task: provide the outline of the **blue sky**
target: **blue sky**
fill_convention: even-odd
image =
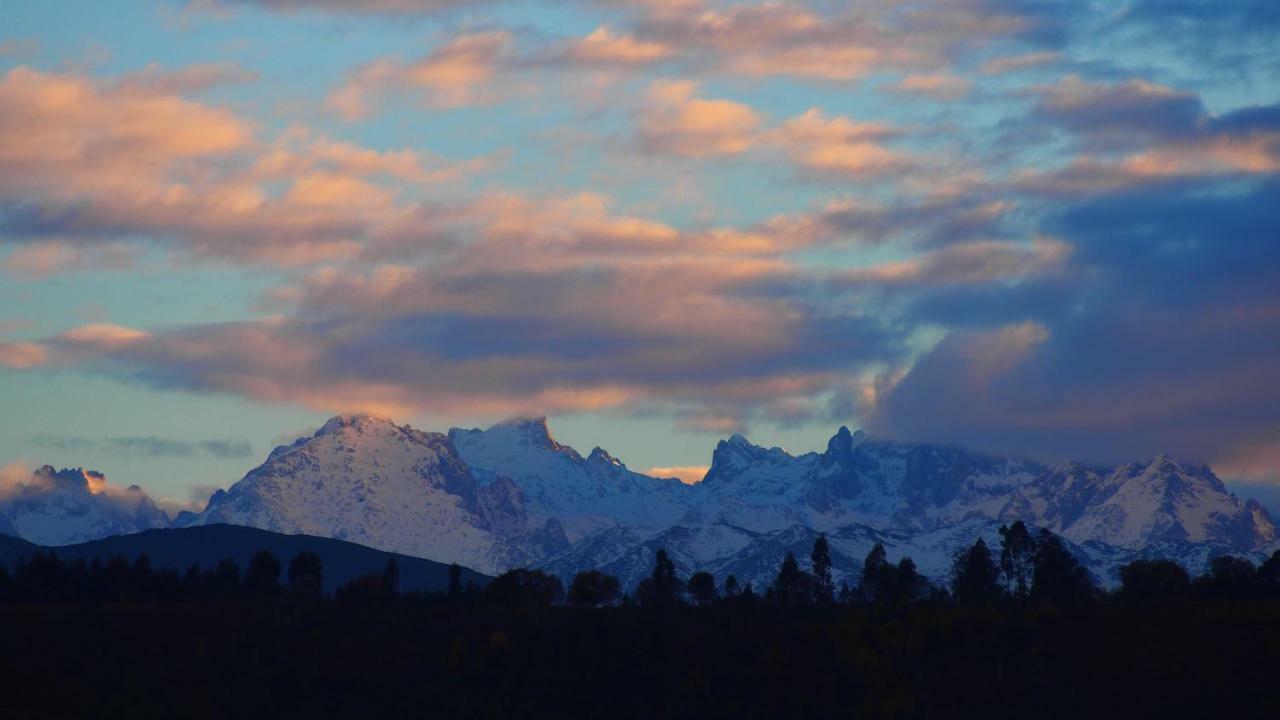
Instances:
[[[1036,2],[1009,0],[730,3],[711,0],[566,0],[548,3],[457,3],[444,0],[213,0],[112,3],[14,0],[0,9],[0,395],[8,419],[0,433],[0,463],[15,472],[40,464],[89,466],[181,505],[236,480],[278,441],[310,431],[332,413],[372,411],[428,429],[487,424],[512,414],[548,414],[557,437],[584,450],[601,444],[636,469],[705,466],[716,440],[734,431],[796,450],[819,449],[840,423],[887,436],[1110,464],[1164,452],[1210,462],[1241,489],[1277,503],[1280,425],[1280,196],[1280,15],[1272,2]]]

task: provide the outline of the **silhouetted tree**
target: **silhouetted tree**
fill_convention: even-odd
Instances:
[[[676,572],[674,564],[669,558],[665,549],[659,549],[655,556],[655,567],[650,577],[642,580],[637,588],[636,597],[641,606],[654,608],[659,607],[668,607],[680,604],[680,598],[682,587],[682,583]]]
[[[577,573],[571,583],[568,593],[568,600],[571,604],[589,607],[596,607],[604,605],[610,605],[617,601],[620,594],[620,583],[616,577],[594,569]]]
[[[1029,596],[1031,580],[1034,567],[1035,541],[1023,522],[1019,520],[1008,526],[1002,526],[999,530],[1001,542],[1000,568],[1008,591],[1016,600],[1024,600]]]
[[[828,542],[824,534],[820,534],[815,540],[811,554],[811,564],[814,588],[814,599],[820,603],[830,603],[834,597],[834,584],[831,571],[832,563]]]
[[[275,594],[280,590],[279,580],[281,572],[281,562],[268,550],[263,549],[254,553],[245,572],[243,583],[243,588],[246,594],[252,596],[265,596]]]
[[[388,560],[384,568],[383,575],[383,579],[387,592],[393,595],[399,594],[400,584],[400,572],[395,558],[391,556]]]
[[[541,571],[518,568],[504,573],[489,583],[483,590],[484,598],[493,604],[506,607],[527,606],[547,606],[562,601],[564,596],[563,585],[559,578]]]
[[[1280,550],[1276,550],[1257,570],[1259,589],[1265,596],[1272,598],[1280,598]]]
[[[738,580],[734,574],[730,574],[725,578],[723,594],[725,598],[734,598],[739,594],[740,589]]]
[[[1047,530],[1041,530],[1035,545],[1035,553],[1033,559],[1033,576],[1030,597],[1038,601],[1064,606],[1081,604],[1093,598],[1095,591],[1092,579],[1087,571],[1066,547],[1059,538]]]
[[[387,587],[385,573],[370,573],[353,578],[338,588],[333,599],[338,605],[361,606],[377,606],[390,601],[394,596]]]
[[[1255,597],[1260,589],[1259,574],[1253,563],[1247,559],[1230,556],[1220,556],[1211,558],[1208,577],[1198,578],[1196,584],[1201,593],[1214,598],[1237,600]]]
[[[461,598],[463,593],[463,588],[461,580],[462,568],[455,562],[449,566],[449,575],[447,591],[448,595],[451,599],[457,600]]]
[[[912,602],[926,595],[929,587],[928,583],[919,573],[916,565],[910,557],[903,556],[896,567],[889,566],[893,569],[890,575],[889,588],[891,588],[890,603],[895,606],[902,606]]]
[[[842,582],[837,595],[837,600],[839,603],[846,604],[853,602],[855,598],[855,594],[854,589],[849,586],[847,582]]]
[[[232,559],[228,558],[219,562],[210,578],[209,587],[210,594],[216,597],[231,597],[238,594],[240,587],[240,570],[238,564]],[[110,562],[107,569],[110,570]]]
[[[310,551],[303,551],[296,554],[290,561],[287,572],[288,585],[291,592],[301,597],[318,598],[323,595],[323,562],[319,555]]]
[[[876,543],[864,560],[861,577],[857,593],[862,602],[875,603],[887,599],[890,590],[889,585],[892,580],[892,569],[887,560],[887,554],[884,547],[881,543]]]
[[[693,574],[688,580],[687,589],[695,605],[702,607],[712,606],[718,598],[716,583],[713,575],[705,571],[700,571]]]
[[[773,601],[783,605],[796,605],[808,603],[812,598],[812,590],[813,584],[812,577],[801,571],[793,553],[787,553],[781,565],[778,573],[768,591],[768,595]]]
[[[1147,601],[1183,598],[1188,593],[1190,586],[1190,578],[1187,572],[1180,564],[1167,560],[1137,560],[1122,566],[1118,572],[1121,583],[1119,595],[1125,599],[1137,601]]]
[[[957,602],[966,605],[980,605],[992,603],[999,599],[1001,591],[999,583],[999,572],[990,550],[983,539],[979,538],[970,548],[961,551],[954,556],[952,564],[952,594]]]

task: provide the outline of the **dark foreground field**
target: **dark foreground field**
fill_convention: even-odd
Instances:
[[[1157,605],[1101,604],[1070,613],[1053,609],[970,609],[922,604],[893,613],[843,606],[784,609],[766,606],[668,609],[495,608],[396,602],[366,607],[282,602],[274,604],[192,603],[127,606],[0,605],[0,717],[243,717],[247,716],[683,717],[1273,717],[1280,708],[1280,603],[1184,602]]]

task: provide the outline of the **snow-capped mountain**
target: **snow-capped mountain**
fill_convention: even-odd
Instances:
[[[46,465],[34,471],[28,482],[4,489],[0,496],[0,533],[18,537],[42,545],[64,545],[94,540],[113,535],[129,534],[169,525],[169,517],[136,485],[122,488],[110,485],[103,473],[78,468],[58,470]]]
[[[706,479],[694,486],[637,473],[599,447],[586,457],[553,439],[543,418],[514,419],[489,428],[427,433],[369,416],[335,417],[313,435],[273,450],[267,461],[226,492],[216,492],[205,511],[183,524],[234,523],[283,532],[322,535],[497,573],[515,566],[539,566],[566,576],[586,568],[601,568],[631,585],[649,572],[655,550],[665,547],[682,573],[703,570],[764,586],[788,551],[804,559],[819,532],[829,537],[837,580],[856,582],[862,559],[875,543],[884,543],[892,560],[909,554],[926,576],[945,580],[953,553],[981,537],[995,546],[1000,525],[1018,519],[1060,534],[1104,583],[1114,581],[1111,569],[1135,557],[1170,557],[1198,573],[1209,556],[1227,552],[1255,556],[1277,544],[1277,529],[1260,505],[1233,497],[1207,467],[1162,458],[1106,470],[1073,463],[1053,466],[948,447],[881,441],[840,428],[824,452],[793,455],[781,449],[756,446],[738,434],[717,444]]]
[[[226,491],[217,491],[201,514],[185,520],[187,525],[240,524],[283,533],[301,533],[347,540],[379,549],[467,565],[482,571],[527,564],[569,544],[553,517],[531,526],[520,489],[506,477],[480,482],[461,459],[448,436],[395,425],[391,420],[362,415],[332,418],[314,434],[273,450],[266,461]]]
[[[509,478],[521,490],[526,512],[536,520],[557,520],[563,527],[571,543],[596,530],[618,526],[657,531],[673,525],[688,508],[689,487],[674,479],[658,479],[631,471],[620,461],[598,446],[585,459],[573,448],[557,443],[550,435],[545,418],[521,418],[500,423],[486,430],[453,428],[448,435],[461,458],[482,482],[491,482],[499,478]]]

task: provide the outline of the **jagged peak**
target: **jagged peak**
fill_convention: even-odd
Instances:
[[[740,447],[753,447],[753,445],[742,433],[735,433],[729,438],[719,444]]]
[[[393,421],[388,418],[366,413],[356,413],[352,414],[342,414],[336,415],[327,420],[315,434],[316,437],[331,434],[349,427],[361,429],[370,425],[394,425]]]
[[[588,462],[605,463],[622,467],[625,465],[622,462],[600,447],[596,446],[592,450],[588,457]]]
[[[853,448],[865,442],[866,433],[861,429],[851,433],[847,426],[842,425],[828,442],[827,449],[827,455],[845,456],[852,452]]]
[[[511,433],[528,444],[553,450],[558,450],[562,448],[550,434],[546,416],[519,416],[506,419],[491,426],[486,432],[498,432]]]

